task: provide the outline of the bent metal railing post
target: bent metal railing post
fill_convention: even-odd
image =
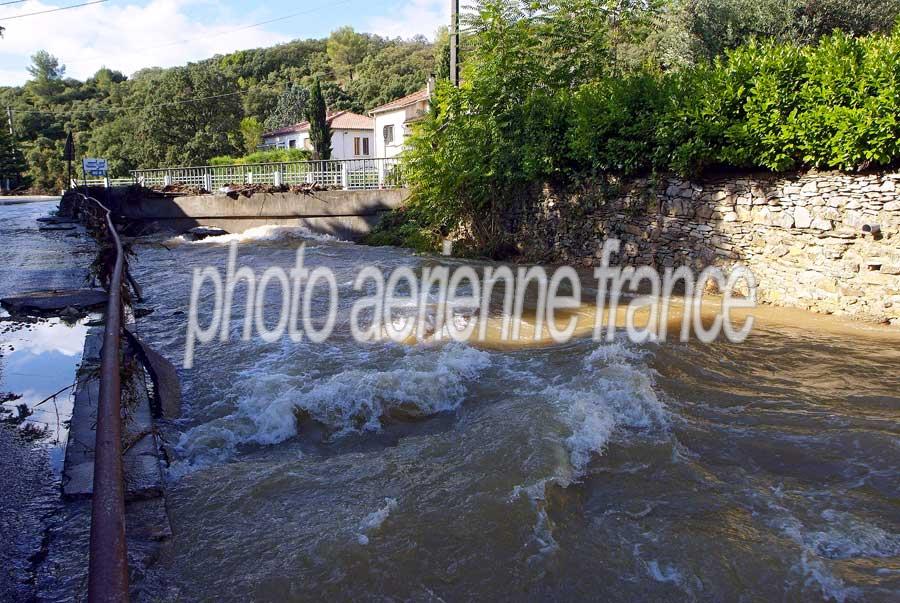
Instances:
[[[100,370],[100,388],[97,415],[90,541],[88,600],[92,603],[129,601],[129,580],[125,534],[125,506],[122,443],[120,363],[120,335],[122,323],[122,304],[121,291],[124,266],[124,254],[121,242],[113,223],[110,210],[94,198],[81,195],[85,201],[93,201],[105,214],[105,222],[116,249],[115,263],[110,279]]]

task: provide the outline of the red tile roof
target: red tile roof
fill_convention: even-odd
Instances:
[[[332,129],[374,129],[374,120],[370,117],[350,112],[346,110],[332,113],[327,116],[327,120]],[[261,136],[269,137],[298,132],[302,132],[309,129],[309,121],[304,121],[293,125],[266,132]]]
[[[372,109],[369,113],[370,115],[378,112],[382,112],[399,109],[418,102],[428,100],[429,98],[429,93],[427,87],[418,91],[385,104]]]

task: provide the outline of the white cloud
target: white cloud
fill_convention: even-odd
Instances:
[[[154,66],[167,67],[242,49],[274,45],[289,40],[286,36],[268,31],[263,27],[232,31],[257,21],[265,21],[267,14],[241,12],[236,14],[216,0],[152,0],[145,5],[108,3],[9,21],[0,21],[6,30],[0,44],[0,85],[17,85],[29,78],[25,68],[30,64],[30,56],[40,49],[45,49],[66,65],[66,75],[84,80],[103,65],[130,74],[142,68]],[[56,7],[37,0],[30,0],[22,4],[0,7],[0,17],[33,12]]]
[[[424,35],[432,40],[435,33],[440,26],[449,25],[450,19],[450,0],[408,0],[394,5],[386,9],[387,16],[375,17],[369,20],[368,29],[377,34],[388,37],[398,37],[409,38],[419,34]]]

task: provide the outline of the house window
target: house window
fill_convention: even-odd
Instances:
[[[383,135],[385,144],[389,144],[393,143],[394,139],[394,125],[386,125],[383,129]]]
[[[354,137],[354,155],[359,156],[369,156],[369,141],[368,137]]]
[[[289,142],[289,148],[296,148],[296,140],[292,139]]]

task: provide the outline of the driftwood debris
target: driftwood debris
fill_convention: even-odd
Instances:
[[[307,195],[319,191],[324,191],[330,188],[316,182],[291,185],[283,185],[277,186],[266,184],[229,184],[219,188],[217,192],[235,199],[239,197],[249,197],[258,193],[281,193],[288,192]],[[177,184],[152,189],[157,194],[168,197],[209,194],[211,192],[201,187]]]

